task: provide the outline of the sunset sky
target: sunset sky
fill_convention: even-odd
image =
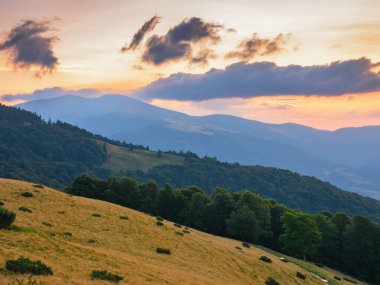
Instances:
[[[90,92],[78,91],[78,95],[95,96],[108,93],[127,94],[159,106],[195,115],[202,115],[218,113],[235,115],[251,119],[274,123],[294,122],[322,129],[334,129],[351,126],[380,125],[380,2],[376,0],[338,0],[334,1],[274,0],[265,1],[243,0],[228,1],[222,0],[197,1],[165,0],[158,1],[100,0],[85,1],[23,0],[0,0],[0,101],[6,104],[13,104],[38,98],[35,91],[59,86],[60,93],[72,93],[81,89],[97,89]]]

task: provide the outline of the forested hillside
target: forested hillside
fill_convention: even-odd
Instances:
[[[129,175],[141,181],[155,180],[161,186],[168,182],[175,187],[197,184],[209,194],[218,186],[223,186],[233,192],[247,189],[268,198],[274,199],[287,206],[309,212],[316,212],[327,210],[332,212],[343,211],[350,215],[362,214],[376,221],[380,221],[380,201],[343,191],[329,184],[312,177],[302,176],[286,170],[256,166],[242,166],[238,164],[223,163],[211,158],[200,158],[193,153],[173,152],[150,152],[144,146],[110,140],[62,122],[44,122],[39,116],[27,111],[0,105],[0,177],[11,178],[36,182],[63,189],[76,177],[85,172],[91,173],[102,178],[112,175],[118,176]]]
[[[61,187],[66,184],[76,176],[83,172],[89,172],[100,175],[105,175],[109,172],[100,166],[106,159],[106,154],[102,146],[93,139],[90,139],[85,136],[85,132],[80,129],[58,121],[54,123],[46,122],[42,121],[40,117],[30,112],[0,105],[0,177],[20,179],[32,181],[45,184],[56,187]]]
[[[290,207],[313,213],[325,210],[334,212],[341,211],[345,212],[350,215],[363,214],[376,221],[380,221],[380,205],[379,201],[341,190],[327,182],[323,182],[313,177],[303,176],[287,170],[258,166],[242,166],[238,164],[223,163],[213,158],[200,158],[191,153],[184,154],[185,160],[183,164],[179,165],[165,165],[154,167],[145,172],[137,171],[128,171],[124,173],[142,181],[154,180],[162,186],[167,183],[177,187],[196,184],[210,194],[218,186],[225,187],[233,192],[247,189],[268,198],[274,199],[277,201]]]
[[[194,186],[175,189],[167,184],[161,189],[153,182],[141,183],[129,177],[124,177],[119,180],[112,177],[105,181],[89,175],[83,175],[74,180],[67,190],[71,194],[108,201],[151,214],[213,234],[230,237],[247,242],[264,245],[275,250],[315,262],[320,266],[326,265],[343,271],[374,284],[380,284],[380,226],[361,216],[350,218],[344,213],[340,212],[336,213],[324,212],[316,214],[309,214],[288,208],[272,200],[267,200],[249,191],[236,192],[232,193],[223,188],[218,188],[210,195],[206,195],[199,187]]]

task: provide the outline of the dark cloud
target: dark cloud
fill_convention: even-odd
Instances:
[[[83,97],[90,97],[88,98],[95,97],[101,95],[100,91],[93,89],[89,89],[71,90],[65,89],[58,87],[52,87],[54,88],[49,88],[37,90],[32,93],[14,94],[8,94],[0,95],[0,101],[7,102],[12,102],[20,100],[25,101],[29,101],[43,99],[49,99],[58,97],[66,95],[75,95]]]
[[[199,18],[193,17],[189,19],[186,19],[179,24],[168,31],[166,35],[160,36],[154,35],[147,40],[142,58],[143,61],[151,64],[160,65],[167,62],[184,59],[191,62],[193,57],[193,45],[203,40],[207,40],[214,44],[220,41],[219,31],[224,27],[218,24],[205,22]]]
[[[45,33],[51,30],[50,25],[50,21],[41,21],[39,22],[31,20],[25,20],[10,31],[7,36],[4,42],[0,43],[0,51],[8,51],[11,63],[15,68],[28,69],[31,67],[38,67],[40,70],[39,74],[55,70],[58,64],[58,58],[54,55],[53,48],[54,45],[58,39],[57,37],[44,35]]]
[[[206,49],[201,50],[194,56],[190,59],[190,65],[194,65],[193,64],[197,65],[204,66],[208,65],[208,61],[211,59],[213,59],[217,58],[217,57],[216,53],[213,50],[209,49],[206,48]]]
[[[181,100],[199,101],[217,98],[231,98],[235,97],[246,98],[265,96],[290,95],[303,95],[336,96],[351,93],[359,93],[380,90],[380,72],[373,71],[374,67],[378,65],[365,58],[355,60],[339,61],[326,65],[302,66],[297,65],[279,66],[273,63],[267,62],[248,63],[244,62],[235,63],[222,70],[213,69],[206,73],[197,75],[178,73],[157,81],[138,91],[136,95],[143,100],[149,100],[155,98]]]
[[[273,39],[262,38],[258,37],[257,33],[254,33],[250,39],[246,39],[240,42],[235,51],[232,51],[226,54],[225,58],[237,58],[241,60],[247,61],[255,58],[258,56],[262,56],[274,54],[278,53],[284,50],[284,46],[287,41],[286,37],[282,34],[280,34]]]
[[[135,50],[140,44],[143,40],[146,34],[153,31],[156,26],[161,18],[162,17],[155,16],[150,19],[151,20],[146,21],[142,27],[135,33],[132,40],[129,45],[127,44],[121,48],[120,52],[125,52],[131,50]]]

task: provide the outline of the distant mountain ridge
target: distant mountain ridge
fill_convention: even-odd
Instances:
[[[193,116],[153,106],[130,97],[119,95],[106,95],[98,98],[87,99],[76,96],[64,96],[56,98],[32,101],[18,105],[21,108],[37,113],[46,119],[61,120],[76,125],[89,131],[115,139],[149,146],[152,149],[192,151],[199,155],[215,156],[222,161],[237,162],[246,165],[260,165],[284,168],[304,174],[311,175],[332,183],[344,189],[380,199],[380,178],[378,174],[380,169],[380,127],[345,128],[335,131],[326,131],[295,124],[269,124],[227,115]]]

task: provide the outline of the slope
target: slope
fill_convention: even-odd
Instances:
[[[105,269],[125,277],[121,284],[263,284],[270,275],[282,284],[325,284],[320,278],[290,262],[285,264],[275,255],[255,247],[239,250],[234,247],[241,245],[238,241],[217,237],[191,229],[189,234],[182,236],[175,234],[179,229],[166,220],[163,227],[156,226],[156,219],[148,215],[119,206],[95,200],[71,196],[47,188],[39,189],[29,183],[12,180],[0,179],[0,200],[4,202],[4,207],[11,209],[17,213],[15,224],[10,230],[0,230],[0,263],[2,267],[6,259],[14,259],[22,256],[41,261],[52,267],[54,275],[50,277],[35,277],[35,279],[50,284],[108,284],[103,281],[90,280],[89,273],[94,269]],[[350,284],[346,282],[338,283],[332,278],[338,274],[341,278],[343,275],[324,268],[318,268],[308,263],[306,267],[330,280],[330,284]],[[5,271],[0,271],[0,284],[7,284],[23,277],[11,275]],[[171,249],[172,255],[161,255],[156,253],[157,246]],[[258,259],[263,255],[270,257],[274,263],[264,263]],[[297,270],[308,276],[304,282],[296,277]],[[26,191],[33,193],[33,197],[23,197],[19,194]],[[22,206],[29,208],[32,212],[23,212],[18,209]],[[119,216],[128,216],[129,220],[121,220]]]
[[[295,124],[269,124],[226,115],[192,116],[153,106],[129,97],[120,95],[107,95],[99,98],[89,99],[72,96],[65,96],[53,99],[32,101],[20,105],[21,108],[36,112],[45,118],[59,119],[96,133],[115,139],[149,146],[153,149],[191,151],[200,155],[216,156],[220,160],[230,162],[237,162],[247,165],[259,165],[283,168],[298,172],[302,174],[315,176],[345,189],[368,196],[380,199],[380,179],[376,172],[379,167],[380,155],[378,148],[380,141],[380,127],[375,127],[344,129],[332,132],[319,130]]]

